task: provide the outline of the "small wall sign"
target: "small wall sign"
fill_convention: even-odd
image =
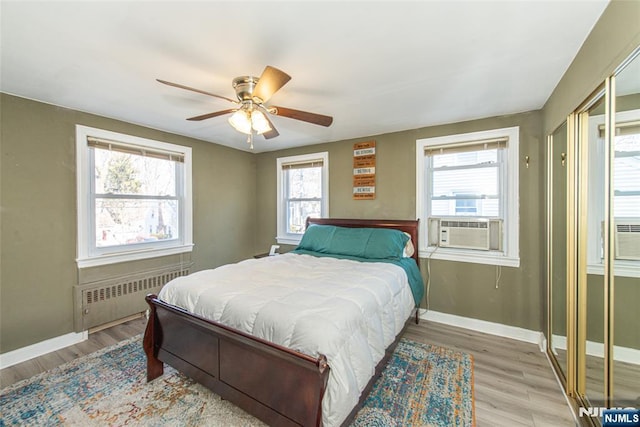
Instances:
[[[376,160],[375,141],[369,141],[354,144],[353,153],[353,200],[370,200],[375,199],[375,178]]]

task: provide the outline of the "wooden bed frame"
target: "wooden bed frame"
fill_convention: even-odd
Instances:
[[[209,388],[224,399],[228,400],[272,426],[320,426],[322,422],[322,400],[325,392],[330,368],[324,355],[315,358],[253,336],[192,314],[180,308],[159,300],[156,295],[147,295],[146,300],[150,307],[150,315],[144,337],[143,345],[147,358],[147,382],[163,375],[164,362]],[[323,224],[351,227],[395,228],[410,234],[416,249],[414,257],[418,262],[418,220],[308,219],[306,224]],[[353,419],[391,355],[405,329],[386,350],[385,356],[376,367],[376,372],[362,392],[359,402],[342,425],[348,425]],[[416,324],[419,317],[416,310]]]

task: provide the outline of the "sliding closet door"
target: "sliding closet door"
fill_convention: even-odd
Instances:
[[[550,356],[565,383],[568,371],[567,358],[567,244],[567,125],[565,121],[548,139],[547,155],[548,161],[547,179],[548,189],[547,209],[548,245],[549,319],[549,346]]]
[[[640,407],[640,57],[637,56],[627,64],[613,77],[613,86],[615,93],[613,108],[615,112],[613,123],[611,180],[612,184],[611,200],[614,222],[612,229],[613,245],[612,262],[614,267],[613,294],[611,301],[613,340],[612,381],[613,407]]]
[[[589,100],[583,109],[575,114],[577,161],[576,167],[578,182],[576,194],[577,202],[577,299],[577,339],[576,343],[577,357],[577,392],[589,402],[590,406],[601,407],[605,404],[605,319],[605,301],[607,285],[607,276],[605,272],[605,224],[607,183],[602,174],[607,170],[607,149],[605,140],[599,132],[605,120],[606,101],[604,89]]]
[[[575,407],[587,411],[604,407],[640,408],[640,46],[567,120],[566,131],[560,127],[548,139],[548,236],[547,245],[548,255],[549,340],[548,353]],[[591,412],[580,419],[592,425],[601,425],[601,418]]]

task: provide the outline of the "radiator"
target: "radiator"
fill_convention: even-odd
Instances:
[[[74,320],[76,332],[84,331],[146,311],[148,307],[144,297],[150,293],[158,293],[164,284],[175,278],[189,274],[191,264],[177,264],[158,269],[139,272],[122,277],[108,279],[74,286],[74,303],[75,311]]]

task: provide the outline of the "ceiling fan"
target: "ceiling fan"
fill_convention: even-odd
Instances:
[[[187,120],[196,121],[208,119],[226,114],[233,113],[228,122],[238,131],[248,135],[247,141],[253,150],[253,133],[261,135],[268,140],[280,135],[269,118],[269,114],[285,117],[327,127],[332,124],[333,118],[329,116],[277,106],[269,106],[265,103],[292,78],[289,75],[274,67],[266,66],[260,77],[242,76],[233,79],[232,85],[236,93],[237,100],[179,84],[159,79],[157,81],[167,85],[222,99],[234,103],[236,107],[188,118]]]

